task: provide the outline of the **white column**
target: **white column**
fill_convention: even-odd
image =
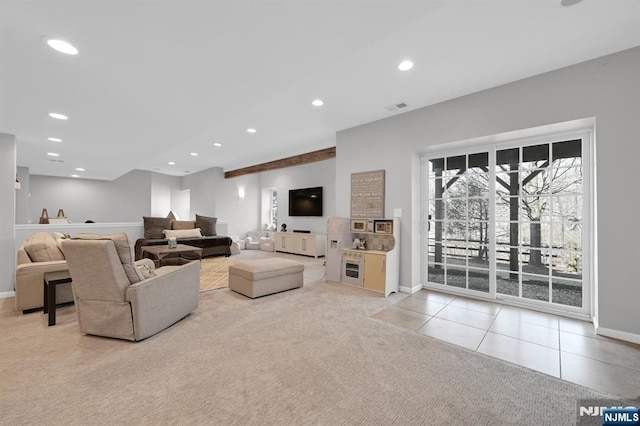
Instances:
[[[3,200],[0,204],[0,297],[12,295],[13,289],[13,277],[15,268],[16,250],[14,246],[15,204],[16,152],[16,147],[15,136],[10,134],[0,133],[0,200]]]

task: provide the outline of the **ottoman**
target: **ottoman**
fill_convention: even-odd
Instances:
[[[267,259],[263,259],[239,262],[229,266],[229,288],[232,290],[251,298],[254,298],[300,287],[303,285],[303,278],[304,264],[293,260],[277,258],[271,258]]]

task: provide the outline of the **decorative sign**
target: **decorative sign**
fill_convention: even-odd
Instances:
[[[385,170],[378,170],[368,172],[352,173],[351,178],[351,218],[384,218],[385,184]]]

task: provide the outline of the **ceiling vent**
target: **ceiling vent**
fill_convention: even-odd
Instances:
[[[396,104],[385,107],[386,110],[391,111],[396,111],[407,107],[407,104],[403,102]]]

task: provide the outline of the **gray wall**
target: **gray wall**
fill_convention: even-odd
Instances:
[[[403,210],[401,225],[401,286],[417,284],[415,270],[419,270],[416,240],[421,232],[414,214],[419,211],[417,156],[431,146],[595,116],[597,147],[597,204],[598,250],[597,271],[600,327],[640,335],[640,314],[636,306],[640,297],[640,245],[635,223],[640,204],[634,188],[640,155],[640,119],[640,47],[548,73],[340,132],[337,136],[336,188],[337,215],[349,215],[350,174],[354,172],[381,169],[386,169],[386,216],[392,216],[394,206]]]
[[[3,200],[0,204],[0,294],[13,291],[13,276],[15,256],[14,240],[15,202],[16,191],[14,187],[16,171],[16,147],[15,136],[10,134],[0,133],[0,200]]]
[[[113,181],[68,178],[34,175],[30,175],[30,190],[31,196],[29,206],[30,213],[29,217],[30,223],[38,223],[43,208],[46,208],[50,217],[54,217],[59,209],[63,209],[67,217],[73,222],[83,222],[88,219],[98,222],[140,222],[143,216],[148,216],[151,211],[151,172],[134,170]]]
[[[278,225],[286,223],[289,231],[296,229],[309,230],[314,233],[326,233],[327,217],[335,215],[336,208],[335,199],[335,174],[336,160],[326,160],[320,162],[261,173],[260,178],[261,188],[275,188],[278,192]],[[312,187],[323,186],[323,217],[289,217],[288,212],[288,190]]]
[[[30,181],[29,168],[25,167],[17,167],[17,177],[21,185],[20,190],[16,191],[16,210],[15,223],[25,224],[29,222],[30,213],[29,211],[30,207],[29,203],[30,199],[29,192],[30,194]]]

